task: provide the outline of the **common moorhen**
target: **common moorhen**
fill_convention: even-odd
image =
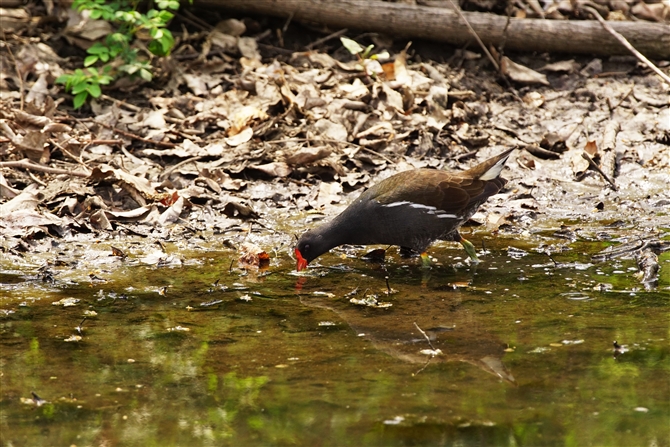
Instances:
[[[432,169],[416,169],[398,173],[372,186],[364,192],[340,214],[329,222],[302,235],[295,249],[298,271],[306,268],[307,264],[322,254],[337,246],[345,244],[360,245],[382,244],[395,245],[424,254],[426,249],[436,240],[460,241],[473,261],[477,261],[474,245],[458,234],[458,228],[472,216],[483,202],[503,188],[507,181],[499,176],[513,148],[481,163],[466,171],[453,173]]]

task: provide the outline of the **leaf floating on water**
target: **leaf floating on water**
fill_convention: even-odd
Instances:
[[[258,246],[249,242],[244,242],[239,249],[239,257],[238,261],[242,268],[251,267],[257,267],[261,269],[269,267],[270,258],[268,254]]]
[[[548,351],[550,351],[550,348],[544,347],[538,347],[530,351],[527,352],[529,353],[538,354],[542,354]]]
[[[433,357],[443,353],[442,352],[440,349],[426,349],[419,351],[419,353],[424,355],[428,355],[432,357]]]
[[[612,291],[613,289],[613,285],[609,283],[597,283],[593,288],[593,290],[601,292],[605,292]]]
[[[73,335],[63,340],[66,342],[78,342],[82,340],[82,337],[78,335]]]
[[[383,421],[384,424],[387,425],[397,425],[403,422],[406,419],[402,416],[396,416],[392,419]]]
[[[170,332],[186,332],[190,331],[190,329],[185,327],[179,326],[175,326],[177,327],[168,328],[167,331]]]
[[[27,398],[21,397],[20,399],[21,403],[28,405],[35,405],[39,407],[49,402],[39,397],[36,393],[32,392],[31,391],[32,398]]]
[[[372,295],[369,295],[364,298],[360,299],[356,298],[351,298],[350,301],[352,304],[376,308],[388,308],[392,306],[392,303],[381,302],[377,300],[376,296]]]
[[[466,288],[470,287],[471,284],[470,281],[456,281],[458,282],[454,282],[448,283],[448,286],[452,287],[453,289],[462,288]]]
[[[520,258],[527,256],[529,253],[527,251],[514,247],[508,247],[507,250],[508,256],[509,256],[514,259],[522,259]]]
[[[329,298],[334,298],[336,295],[332,293],[328,292],[320,291],[314,291],[312,294],[316,296],[321,296]]]
[[[52,302],[52,305],[58,306],[69,307],[77,305],[80,301],[79,299],[73,298],[65,298],[54,302]]]
[[[112,254],[113,256],[120,257],[124,260],[127,256],[122,250],[113,246],[111,246]]]

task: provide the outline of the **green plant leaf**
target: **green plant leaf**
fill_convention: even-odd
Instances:
[[[87,67],[88,67],[95,64],[99,59],[100,58],[96,55],[88,55],[84,60],[84,66]]]
[[[88,91],[84,91],[74,96],[73,103],[75,109],[79,109],[86,101],[88,97]]]
[[[72,86],[72,94],[76,95],[84,91],[86,91],[88,84],[87,82],[74,82]]]
[[[372,44],[365,48],[365,49],[362,55],[360,56],[364,59],[366,59],[369,57],[374,46],[373,44]]]
[[[354,40],[344,37],[340,37],[341,42],[342,44],[351,54],[355,55],[360,53],[364,51],[364,48]]]
[[[139,75],[143,80],[148,81],[148,82],[152,80],[153,75],[152,74],[149,70],[143,68],[139,70]]]
[[[66,84],[70,78],[72,76],[69,74],[64,74],[60,76],[54,81],[57,84]]]
[[[96,42],[96,43],[87,49],[87,53],[93,55],[99,55],[104,54],[109,52],[109,48],[102,44],[98,42]]]
[[[98,80],[98,83],[102,85],[108,85],[113,79],[113,77],[108,75],[101,75]]]
[[[163,22],[163,26],[166,26],[170,20],[174,17],[174,14],[168,11],[160,11],[156,18],[158,18]]]
[[[90,84],[86,90],[89,92],[92,97],[97,98],[102,94],[101,89],[99,85],[97,84]]]

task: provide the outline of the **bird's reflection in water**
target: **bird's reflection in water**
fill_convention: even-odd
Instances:
[[[460,305],[464,295],[460,291],[440,292],[434,290],[416,297],[408,297],[403,293],[393,297],[391,307],[383,308],[363,307],[352,304],[349,297],[302,296],[301,301],[306,306],[324,308],[333,311],[358,334],[371,341],[375,348],[403,361],[421,365],[419,371],[433,363],[461,361],[471,364],[509,383],[515,384],[515,378],[506,368],[502,361],[507,346],[495,337],[472,310]]]

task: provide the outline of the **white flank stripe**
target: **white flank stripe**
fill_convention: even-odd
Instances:
[[[407,201],[399,201],[381,205],[384,207],[391,208],[400,206],[404,205],[408,205],[412,208],[422,210],[426,210],[427,214],[434,215],[439,218],[456,219],[459,217],[454,214],[449,214],[443,211],[444,210],[439,210],[435,207],[411,202]]]
[[[399,202],[395,202],[388,204],[381,205],[384,207],[388,207],[390,208],[399,206],[411,203],[407,201],[401,201]]]
[[[433,210],[433,211],[437,210],[436,207],[432,206],[429,206],[421,204],[415,203],[411,203],[410,205],[412,208],[419,209]]]

